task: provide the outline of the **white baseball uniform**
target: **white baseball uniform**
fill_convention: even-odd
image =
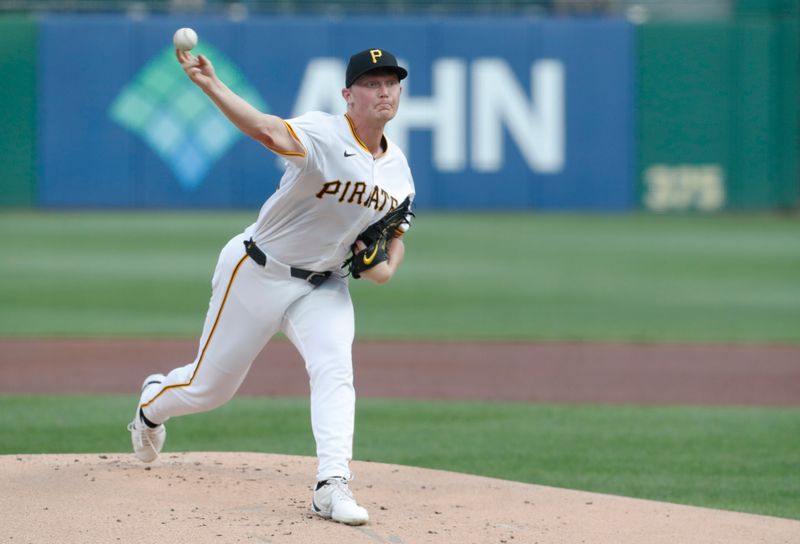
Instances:
[[[275,333],[282,331],[297,348],[305,362],[310,381],[312,426],[319,462],[317,477],[319,481],[337,476],[350,477],[349,462],[352,457],[355,401],[351,353],[354,336],[354,315],[346,277],[341,268],[357,235],[408,196],[414,197],[414,182],[405,156],[399,148],[385,138],[385,152],[376,159],[358,137],[348,116],[311,112],[285,122],[293,136],[302,144],[306,153],[286,154],[286,169],[279,186],[263,205],[256,222],[228,242],[221,252],[212,280],[212,294],[196,358],[191,364],[172,370],[149,399],[142,399],[142,412],[149,421],[161,424],[171,417],[210,410],[227,402],[239,388],[256,356]],[[319,286],[294,276],[310,272],[331,272],[330,278]],[[267,258],[263,267],[246,253],[244,242],[251,239]]]

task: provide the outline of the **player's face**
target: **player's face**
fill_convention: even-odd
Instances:
[[[397,75],[393,73],[383,73],[379,72],[366,74],[353,83],[349,90],[350,91],[348,100],[351,114],[360,118],[378,121],[385,123],[392,119],[396,115],[400,100],[401,86]]]

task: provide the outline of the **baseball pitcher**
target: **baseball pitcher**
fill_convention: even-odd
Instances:
[[[278,189],[265,201],[255,222],[228,242],[221,251],[212,280],[212,294],[195,361],[166,373],[149,375],[144,381],[133,421],[129,424],[135,456],[147,463],[156,459],[166,439],[165,422],[171,417],[211,410],[232,399],[258,353],[279,330],[285,333],[303,357],[310,381],[311,422],[319,462],[311,507],[320,517],[355,525],[367,523],[368,511],[357,504],[348,486],[354,429],[355,398],[351,350],[354,337],[354,313],[348,286],[350,278],[363,278],[382,285],[393,277],[404,258],[403,233],[410,227],[414,182],[404,153],[384,135],[384,127],[397,113],[406,70],[398,65],[395,56],[383,49],[367,49],[350,57],[342,95],[348,110],[343,116],[313,111],[289,120],[262,113],[230,90],[217,76],[209,58],[176,49],[177,59],[186,73],[230,121],[244,133],[287,161]]]

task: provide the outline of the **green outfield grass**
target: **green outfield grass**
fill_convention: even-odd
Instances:
[[[799,343],[800,335],[800,222],[795,216],[759,215],[671,216],[641,215],[442,214],[421,212],[408,238],[406,263],[391,284],[379,287],[360,281],[353,282],[359,338],[743,342]],[[0,215],[0,336],[198,336],[206,310],[212,273],[219,250],[227,240],[255,218],[255,212],[21,212],[3,211]]]
[[[407,238],[407,259],[398,276],[386,287],[353,281],[359,338],[799,343],[800,335],[800,221],[795,217],[772,215],[662,216],[650,215],[420,214]],[[752,512],[800,519],[800,410],[755,408],[560,406],[384,401],[367,399],[359,402],[355,458],[430,467],[565,487]],[[4,212],[0,213],[0,337],[74,336],[197,337],[205,314],[216,256],[226,241],[256,217],[254,213],[186,212]],[[0,397],[0,453],[121,452],[130,450],[125,426],[135,399],[124,397]],[[239,398],[216,411],[171,421],[168,450],[239,450],[314,455],[306,400]]]
[[[359,401],[355,453],[356,459],[421,466],[541,484],[800,519],[800,466],[797,454],[800,449],[800,409],[591,406],[554,406],[511,404],[391,401],[367,399]],[[84,396],[32,397],[0,396],[0,454],[43,453],[129,452],[129,434],[125,428],[136,399],[132,397]],[[277,399],[241,397],[213,412],[176,419],[170,422],[166,451],[254,451],[314,456],[307,399]]]

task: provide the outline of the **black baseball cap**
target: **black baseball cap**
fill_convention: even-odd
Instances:
[[[386,69],[390,70],[396,74],[400,80],[406,78],[408,74],[407,70],[399,66],[394,55],[386,50],[376,49],[367,49],[351,56],[346,71],[346,87],[350,87],[359,77],[370,71],[377,69]]]

